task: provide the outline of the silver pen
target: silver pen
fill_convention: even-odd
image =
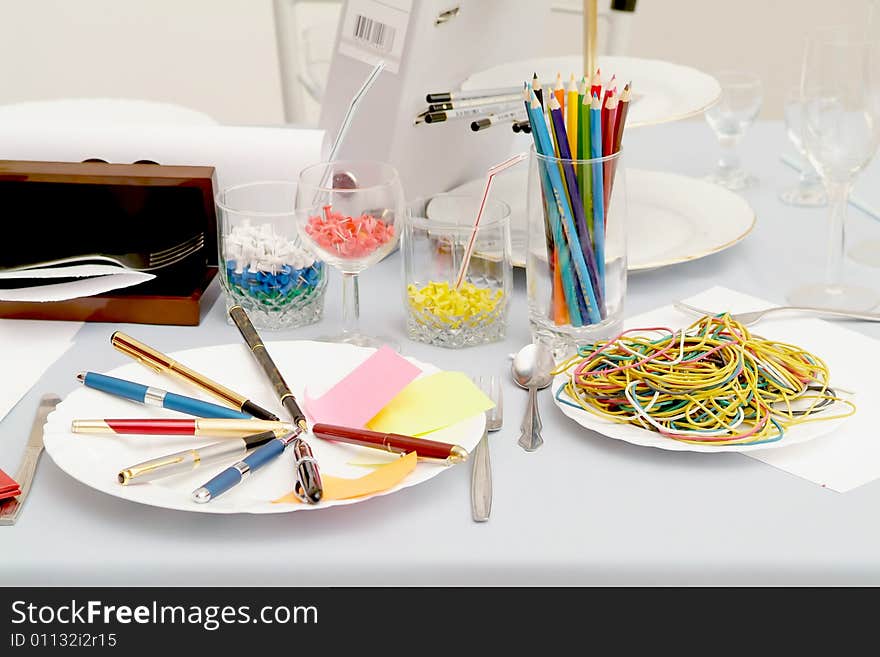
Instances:
[[[118,480],[120,484],[127,485],[133,482],[146,482],[173,475],[194,470],[202,465],[240,456],[247,453],[249,449],[259,447],[276,438],[275,431],[267,431],[240,438],[227,440],[174,453],[142,462],[119,471]]]

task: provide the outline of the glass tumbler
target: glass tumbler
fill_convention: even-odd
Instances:
[[[626,224],[627,210],[626,180],[621,151],[605,157],[585,160],[570,160],[538,154],[531,148],[527,198],[528,248],[526,265],[528,309],[533,340],[545,344],[560,358],[575,351],[578,346],[615,335],[621,329],[627,280]]]
[[[478,227],[474,233],[474,223],[481,201],[481,197],[450,194],[440,194],[413,203],[409,208],[402,239],[403,263],[403,296],[408,337],[413,340],[439,346],[455,348],[483,344],[504,339],[512,282],[510,232],[510,208],[501,201],[487,199]],[[460,284],[456,287],[465,253],[473,235],[474,239],[470,259]]]
[[[218,193],[215,199],[218,211],[221,282],[225,292],[227,309],[236,304],[243,306],[256,328],[275,329],[294,328],[314,323],[321,318],[327,281],[325,265],[300,243],[295,216],[296,183],[283,181],[261,181],[230,187]]]

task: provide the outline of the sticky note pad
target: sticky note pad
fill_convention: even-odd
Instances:
[[[327,475],[322,476],[324,494],[322,499],[329,500],[348,499],[378,493],[394,487],[413,471],[417,462],[417,456],[415,452],[411,452],[388,464],[377,467],[373,472],[355,479],[340,478]],[[300,503],[292,492],[274,501],[274,503]]]
[[[314,422],[333,424],[357,428],[361,428],[420,374],[421,370],[387,346],[383,346],[318,399],[311,399],[306,390],[304,394],[304,403],[306,411]]]
[[[416,436],[440,429],[493,408],[494,403],[461,372],[443,371],[417,379],[404,388],[395,398],[367,423],[367,427],[372,430]]]

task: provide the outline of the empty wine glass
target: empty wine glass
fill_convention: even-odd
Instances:
[[[363,335],[359,328],[358,274],[390,253],[397,244],[398,234],[395,222],[404,216],[405,208],[403,191],[398,173],[390,164],[376,161],[345,161],[340,160],[313,165],[300,173],[296,201],[297,222],[302,240],[325,262],[343,273],[343,332],[326,340],[366,346],[377,347],[389,342]]]
[[[783,190],[779,195],[781,201],[789,205],[804,207],[816,207],[825,205],[827,201],[827,196],[821,180],[807,156],[803,142],[804,122],[804,106],[801,94],[800,85],[789,89],[784,100],[784,118],[787,135],[798,156],[790,163],[800,171],[799,181],[796,186]]]
[[[742,190],[757,183],[757,178],[749,174],[741,167],[738,147],[747,130],[756,118],[760,110],[762,102],[762,83],[758,77],[749,73],[735,72],[722,72],[714,74],[721,87],[721,97],[705,114],[708,123],[715,133],[720,147],[720,154],[715,171],[705,178],[710,181],[732,190]]]
[[[867,37],[862,28],[842,26],[820,29],[808,41],[803,64],[802,89],[805,122],[804,143],[808,157],[823,180],[830,204],[830,218],[824,282],[805,285],[791,292],[788,297],[792,304],[818,306],[852,310],[868,310],[877,304],[878,296],[874,290],[842,283],[842,269],[845,244],[845,222],[849,196],[856,176],[872,159],[880,142],[880,43]]]

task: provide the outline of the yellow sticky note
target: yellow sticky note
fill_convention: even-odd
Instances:
[[[393,400],[366,424],[370,430],[416,436],[440,429],[481,413],[493,407],[493,403],[467,376],[460,372],[444,371],[416,379],[407,385]]]
[[[323,500],[338,500],[364,496],[384,491],[394,487],[413,471],[417,462],[417,456],[415,452],[411,452],[388,464],[377,467],[373,472],[355,479],[341,478],[322,474],[323,490]],[[274,501],[274,503],[300,503],[292,492]]]

